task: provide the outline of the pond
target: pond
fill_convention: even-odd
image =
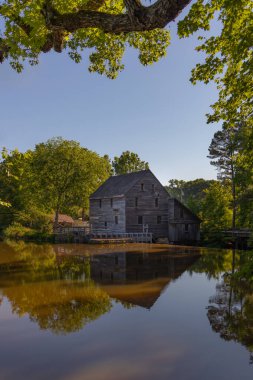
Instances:
[[[0,380],[22,379],[101,380],[157,380],[240,379],[253,379],[253,286],[246,281],[232,280],[231,274],[236,272],[251,255],[227,250],[213,250],[156,245],[137,244],[110,246],[28,244],[21,242],[0,243]]]

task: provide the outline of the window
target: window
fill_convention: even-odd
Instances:
[[[138,224],[141,225],[143,224],[143,216],[138,216]]]
[[[185,232],[189,232],[189,225],[187,224],[185,224]]]
[[[155,190],[155,186],[156,185],[152,184],[152,189],[153,193]]]
[[[111,201],[111,208],[113,208],[113,199],[112,197],[110,203]]]
[[[141,187],[141,191],[144,191],[144,184],[142,182]]]
[[[162,221],[162,217],[161,216],[157,216],[157,224],[161,224]]]
[[[115,219],[115,224],[118,224],[118,216],[116,214]]]
[[[107,227],[107,222],[105,220],[104,227],[105,225],[105,230]]]
[[[102,200],[100,198],[99,203],[99,207],[102,208]]]
[[[159,198],[155,198],[155,207],[158,207],[159,205]]]
[[[136,197],[135,200],[135,207],[138,207],[138,197]]]
[[[181,207],[180,210],[180,218],[184,218],[184,211]]]

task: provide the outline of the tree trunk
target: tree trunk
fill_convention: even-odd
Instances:
[[[230,276],[230,281],[229,288],[230,286],[229,297],[228,307],[229,313],[228,312],[230,318],[231,315],[231,309],[233,297],[233,288],[231,284],[232,282],[231,278]],[[232,254],[232,271],[231,276],[233,276],[235,272],[235,257],[236,251],[237,250],[233,249]]]
[[[236,195],[235,180],[234,169],[233,164],[231,169],[232,179],[232,212],[233,210],[232,219],[232,229],[235,230],[236,228]]]
[[[85,221],[85,209],[83,206],[82,211],[82,221]]]

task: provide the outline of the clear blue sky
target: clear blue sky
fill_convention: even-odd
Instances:
[[[211,139],[218,126],[206,125],[206,114],[217,96],[214,85],[202,85],[192,86],[189,80],[191,69],[204,58],[193,50],[198,41],[194,37],[180,41],[176,34],[176,22],[170,28],[172,35],[172,42],[168,50],[167,58],[148,68],[141,66],[137,58],[137,52],[129,49],[124,59],[125,69],[115,81],[87,72],[87,54],[82,63],[77,65],[68,58],[67,54],[52,53],[41,56],[40,66],[25,69],[21,75],[16,73],[6,64],[0,66],[1,74],[1,108],[0,131],[0,148],[4,146],[10,149],[17,148],[22,151],[33,148],[35,144],[56,136],[79,141],[82,145],[103,155],[108,153],[111,158],[125,150],[135,151],[144,160],[149,162],[151,169],[164,185],[170,179],[216,178],[216,173],[206,157]]]

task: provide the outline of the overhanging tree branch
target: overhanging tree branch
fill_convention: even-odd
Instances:
[[[84,9],[79,9],[74,12],[60,14],[52,5],[52,0],[45,0],[41,13],[44,19],[48,33],[45,44],[41,46],[40,51],[45,53],[49,51],[53,48],[56,52],[62,52],[66,35],[73,33],[81,29],[92,28],[97,28],[106,33],[114,34],[149,31],[156,29],[162,29],[170,22],[174,20],[180,13],[192,0],[157,0],[154,4],[147,6],[143,6],[140,0],[124,0],[125,8],[125,12],[118,14],[108,13],[105,11],[100,11],[101,7],[105,4],[105,0],[91,0],[86,4]],[[14,13],[6,17],[3,11],[3,16],[11,21],[19,27],[29,37],[36,32],[31,25],[27,24],[23,16]],[[10,47],[4,39],[0,39],[0,64],[8,57]],[[0,15],[3,8],[0,4]]]
[[[192,0],[159,0],[151,6],[147,7],[144,6],[136,0],[125,0],[127,12],[123,14],[111,14],[103,12],[86,10],[82,10],[72,13],[61,14],[52,8],[50,3],[46,3],[43,12],[48,30],[62,29],[72,33],[80,29],[87,28],[98,28],[102,30],[106,33],[121,33],[138,32],[164,28],[168,23],[175,20],[175,19],[180,13]]]

